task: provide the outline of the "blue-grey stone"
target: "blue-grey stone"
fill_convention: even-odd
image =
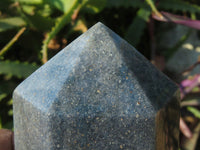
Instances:
[[[177,91],[177,87],[172,81],[159,71],[145,58],[134,48],[107,27],[101,23],[97,23],[85,33],[79,37],[31,75],[16,88],[13,95],[14,103],[14,120],[15,142],[15,150],[119,150],[157,150],[178,149],[179,123],[179,101],[176,97]]]

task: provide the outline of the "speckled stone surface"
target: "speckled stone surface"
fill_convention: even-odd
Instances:
[[[177,89],[176,85],[160,72],[145,58],[135,49],[111,30],[101,23],[97,23],[85,33],[79,37],[50,60],[19,85],[15,90],[13,95],[14,103],[15,150],[122,150],[153,150],[178,149],[179,123],[179,102],[176,98]]]

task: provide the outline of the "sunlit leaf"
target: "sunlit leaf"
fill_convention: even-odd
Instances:
[[[13,104],[13,99],[10,99],[7,103],[7,104],[12,106]]]
[[[73,32],[76,31],[81,31],[83,33],[87,31],[88,29],[86,25],[85,26],[85,22],[79,19],[78,21],[77,19],[77,21],[73,27],[71,31]]]
[[[65,13],[69,11],[77,2],[79,0],[44,0],[45,3],[49,4],[54,7]]]
[[[198,106],[199,105],[200,107],[200,99],[191,99],[189,100],[185,100],[181,102],[181,107],[188,106]]]
[[[14,0],[21,3],[19,4],[23,4],[36,5],[44,3],[43,2],[43,0]]]
[[[6,31],[10,29],[12,29],[18,27],[25,26],[26,24],[24,20],[22,18],[18,17],[14,17],[10,18],[0,19],[0,32]]]
[[[200,110],[197,109],[193,107],[188,106],[190,107],[187,107],[188,111],[189,111],[196,117],[200,119]]]
[[[8,95],[4,93],[5,94],[0,94],[0,101],[6,97]]]
[[[21,78],[25,78],[27,77],[39,67],[37,66],[32,64],[24,63],[15,62],[7,61],[0,61],[0,74],[2,74],[14,76]]]
[[[91,13],[97,13],[101,11],[106,5],[107,0],[89,0],[87,3],[85,8],[83,8],[88,10],[86,11],[89,11]]]
[[[10,116],[13,116],[13,110],[11,108],[8,112],[9,117]]]
[[[41,16],[46,17],[50,17],[50,16],[53,12],[52,7],[51,9],[50,5],[46,4],[44,4],[42,9],[39,9],[37,10],[38,14],[41,14]]]
[[[34,9],[35,11],[36,7],[32,5],[22,5],[21,7],[25,13],[29,14],[30,15],[34,15]]]

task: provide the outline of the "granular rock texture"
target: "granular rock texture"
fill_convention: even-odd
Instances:
[[[14,101],[14,119],[15,141],[15,150],[116,150],[153,150],[178,149],[179,123],[179,102],[176,98],[177,88],[175,84],[157,69],[133,47],[106,26],[101,23],[97,23],[85,33],[79,37],[31,75],[16,88],[13,95]]]

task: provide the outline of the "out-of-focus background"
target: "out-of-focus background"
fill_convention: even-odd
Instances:
[[[179,85],[181,93],[181,99],[180,142],[181,150],[200,150],[200,140],[199,136],[200,130],[200,53],[200,20],[200,1],[196,0],[0,0],[0,128],[4,128],[13,129],[12,93],[16,86],[34,71],[80,35],[88,30],[87,29],[99,21],[103,23],[125,39],[153,63],[155,66],[166,74]]]

